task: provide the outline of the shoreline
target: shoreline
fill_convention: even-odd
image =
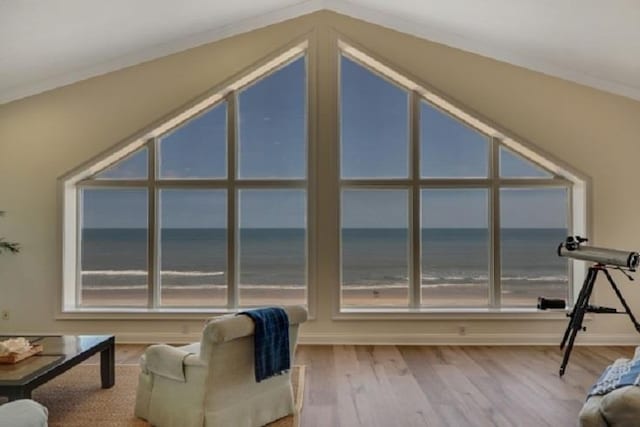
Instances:
[[[486,307],[488,303],[488,289],[486,284],[458,284],[444,283],[437,286],[423,285],[421,289],[423,303],[421,307],[449,307],[453,308],[466,307]],[[371,307],[387,307],[394,308],[407,307],[409,299],[409,286],[394,286],[344,287],[341,294],[343,308]],[[209,286],[203,285],[197,288],[173,286],[161,289],[161,306],[180,308],[194,307],[199,308],[209,307],[227,308],[227,288],[221,285]],[[293,285],[247,285],[238,287],[238,302],[244,306],[296,304],[306,304],[306,287],[297,287]],[[103,288],[91,287],[82,289],[82,307],[110,306],[115,307],[147,307],[147,286],[123,288],[109,287]],[[507,301],[509,306],[535,308],[539,297],[566,299],[567,285],[560,283],[537,285],[534,290],[530,287],[524,288],[516,283],[503,283],[503,302]]]

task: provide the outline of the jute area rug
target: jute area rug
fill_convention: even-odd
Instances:
[[[133,416],[139,369],[138,365],[116,365],[116,381],[114,387],[110,389],[101,389],[100,384],[99,365],[82,364],[73,368],[57,378],[33,391],[33,399],[41,403],[49,409],[49,427],[125,427],[147,427],[151,425]],[[285,417],[268,425],[270,427],[299,427],[299,414],[302,408],[304,387],[305,366],[293,366],[292,371],[292,383],[296,408],[296,415]]]

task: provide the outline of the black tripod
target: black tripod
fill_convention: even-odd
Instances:
[[[606,265],[597,263],[589,268],[575,305],[571,313],[567,315],[570,320],[560,345],[560,350],[564,349],[568,339],[568,344],[565,350],[562,363],[559,372],[559,376],[563,375],[571,353],[576,336],[578,331],[587,329],[582,324],[586,312],[620,314],[627,314],[630,318],[636,330],[640,333],[640,325],[632,313],[629,307],[606,267]],[[589,305],[589,300],[591,296],[598,272],[602,271],[605,275],[625,310],[625,311],[618,311],[614,308]],[[630,280],[634,280],[631,276],[627,275]]]

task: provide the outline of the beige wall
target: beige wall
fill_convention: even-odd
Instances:
[[[200,329],[201,321],[171,320],[55,320],[60,283],[60,215],[57,196],[57,178],[193,98],[243,70],[296,37],[313,29],[318,30],[321,52],[327,53],[331,28],[444,93],[590,176],[593,184],[592,241],[605,247],[640,249],[640,200],[636,194],[637,178],[636,163],[640,157],[640,103],[423,40],[329,12],[313,14],[0,106],[0,209],[8,210],[8,216],[0,221],[0,234],[21,242],[23,250],[18,256],[0,256],[0,309],[10,309],[11,320],[0,321],[0,332],[38,333],[43,332],[116,333],[121,339],[178,341],[192,339]],[[338,272],[331,270],[331,254],[320,258],[317,319],[305,325],[303,334],[307,340],[390,342],[557,342],[566,324],[564,319],[547,320],[453,319],[445,320],[331,321],[332,284]],[[597,342],[637,342],[637,336],[623,316],[595,315],[583,340]],[[334,137],[321,129],[319,135],[319,167],[332,168],[330,153]],[[640,315],[640,288],[620,278],[624,294]],[[608,304],[616,300],[604,282],[597,286],[597,304]],[[334,207],[328,206],[320,223],[333,228],[337,220]],[[328,183],[320,183],[320,200],[330,197],[335,188]],[[327,107],[320,111],[321,120],[330,120],[332,112]],[[321,247],[330,248],[333,242],[325,236]],[[461,325],[466,327],[466,336],[457,335]],[[325,63],[319,72],[328,73]]]

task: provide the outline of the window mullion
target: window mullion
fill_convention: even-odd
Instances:
[[[575,195],[571,188],[567,186],[566,190],[567,194],[567,212],[566,223],[568,236],[576,234],[574,228],[574,199]],[[567,275],[568,281],[567,300],[572,307],[574,303],[576,295],[577,285],[574,280],[577,276],[573,264],[568,262],[567,265]]]
[[[410,141],[410,166],[412,184],[410,188],[411,192],[409,215],[410,249],[410,264],[411,268],[410,277],[410,287],[409,304],[411,308],[418,308],[421,304],[421,228],[420,213],[421,209],[420,204],[420,172],[419,168],[420,164],[420,157],[419,153],[420,137],[419,133],[420,125],[420,97],[417,92],[412,91],[410,98],[409,131]]]
[[[489,166],[490,182],[491,180],[490,191],[489,215],[490,223],[490,251],[489,258],[490,262],[489,269],[489,306],[493,308],[501,307],[501,260],[500,237],[500,189],[499,166],[499,140],[494,136],[490,141]]]
[[[318,195],[318,158],[317,141],[318,123],[317,116],[319,107],[318,98],[318,76],[317,72],[318,60],[317,39],[311,43],[306,59],[306,72],[307,76],[306,97],[307,122],[306,129],[306,155],[305,159],[307,167],[305,192],[306,196],[307,221],[306,226],[306,290],[305,299],[309,312],[309,317],[314,317],[316,313],[316,307],[317,285],[319,281],[317,277],[318,271],[318,261],[317,257],[319,252],[318,241],[317,219],[319,215],[317,199]]]
[[[159,233],[158,195],[155,183],[156,179],[157,153],[157,145],[155,137],[146,143],[148,155],[148,183],[147,187],[148,219],[148,228],[147,232],[148,244],[148,284],[147,288],[148,294],[148,308],[155,308],[159,306],[160,302],[160,260]]]
[[[227,297],[227,307],[234,310],[238,305],[237,252],[236,253],[238,239],[237,234],[237,196],[236,192],[237,164],[236,158],[237,152],[237,110],[236,105],[237,95],[235,91],[231,91],[227,97],[228,108],[227,109],[227,174],[228,178],[227,195]]]
[[[75,306],[79,308],[82,304],[82,248],[83,242],[82,235],[82,231],[84,219],[83,198],[83,192],[81,187],[76,190],[76,234],[75,238],[76,248],[75,258],[76,262],[75,269]]]

